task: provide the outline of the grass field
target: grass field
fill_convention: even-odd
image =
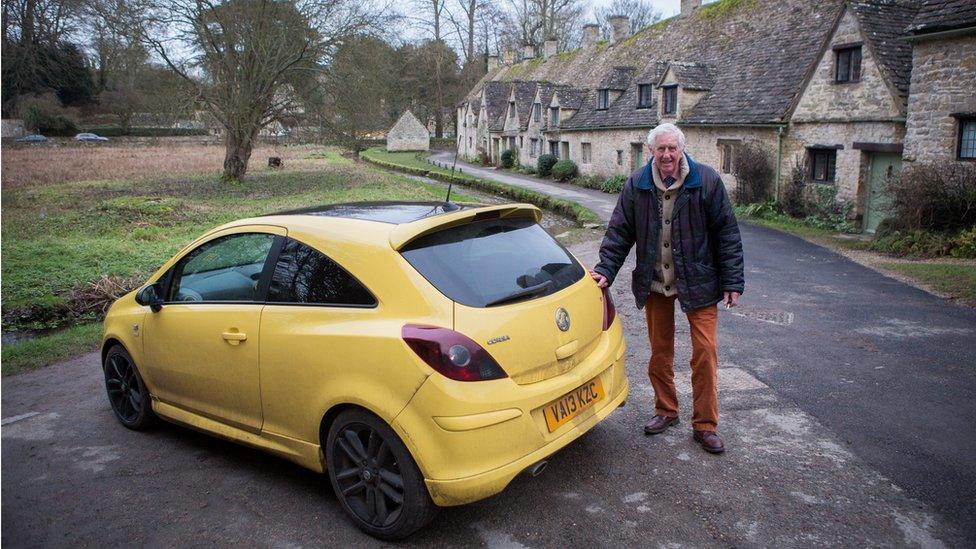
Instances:
[[[920,281],[941,293],[949,295],[971,305],[976,305],[976,265],[966,264],[937,264],[917,262],[910,263],[882,263],[883,267]]]
[[[270,170],[263,166],[268,150],[260,149],[251,157],[254,169],[240,185],[219,182],[219,168],[224,149],[215,146],[157,145],[134,151],[119,146],[115,160],[110,159],[111,148],[91,149],[94,157],[85,162],[61,163],[66,153],[63,149],[44,147],[16,149],[16,162],[3,150],[2,278],[4,331],[21,328],[47,328],[97,320],[97,312],[79,315],[78,295],[95,293],[119,278],[132,277],[129,284],[136,284],[192,239],[211,227],[239,218],[325,203],[371,200],[443,200],[443,189],[369,167],[341,156],[337,150],[286,146],[275,152],[286,162],[283,170]],[[98,178],[99,166],[114,162],[112,177]],[[192,160],[175,170],[172,157],[181,155]],[[455,195],[458,201],[471,200],[466,195]]]

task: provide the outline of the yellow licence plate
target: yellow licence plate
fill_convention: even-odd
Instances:
[[[605,394],[599,376],[550,403],[544,407],[544,414],[549,432],[554,431],[604,398]]]

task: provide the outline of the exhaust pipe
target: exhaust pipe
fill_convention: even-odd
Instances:
[[[530,476],[535,477],[539,476],[546,468],[548,464],[548,460],[542,460],[531,466],[524,471],[530,475]]]

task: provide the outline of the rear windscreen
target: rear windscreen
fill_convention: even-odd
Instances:
[[[529,218],[483,220],[447,229],[419,238],[400,251],[410,264],[447,297],[459,303],[474,307],[483,307],[527,300],[557,292],[580,280],[584,275],[584,270],[572,256],[540,226]]]

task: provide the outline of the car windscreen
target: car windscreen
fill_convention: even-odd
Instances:
[[[417,239],[406,246],[401,252],[408,262],[440,291],[455,302],[474,307],[486,307],[521,301],[555,293],[575,283],[585,275],[584,270],[574,258],[540,226],[530,218],[484,220],[446,229]]]

